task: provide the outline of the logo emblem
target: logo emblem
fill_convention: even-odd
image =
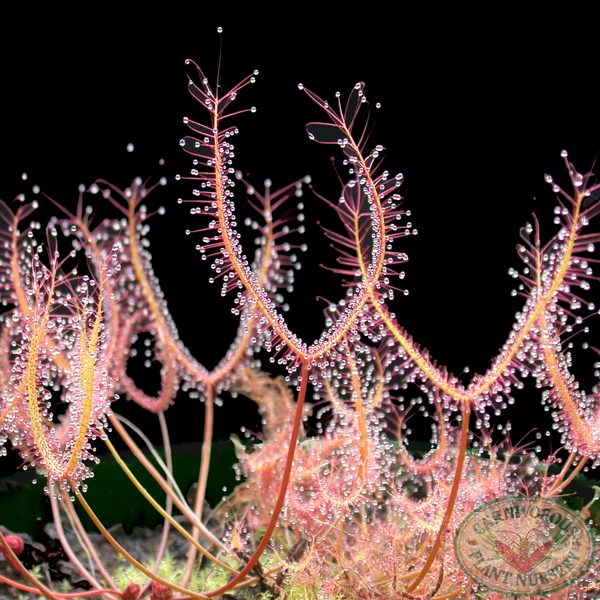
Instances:
[[[455,556],[463,571],[476,582],[494,591],[515,595],[534,595],[550,593],[572,584],[585,575],[590,566],[594,549],[594,536],[580,515],[564,505],[544,498],[515,496],[500,499],[484,504],[466,517],[457,531],[454,542]]]

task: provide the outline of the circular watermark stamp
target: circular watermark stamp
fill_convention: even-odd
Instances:
[[[503,498],[486,503],[468,515],[461,524],[455,536],[454,544],[455,556],[463,571],[476,582],[492,590],[513,595],[534,595],[550,593],[572,584],[585,575],[589,569],[594,553],[594,536],[581,515],[559,502],[537,497],[514,496]]]

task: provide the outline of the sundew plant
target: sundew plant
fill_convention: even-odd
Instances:
[[[236,117],[252,109],[243,103],[257,70],[227,92],[209,80],[195,62],[187,60],[188,90],[197,102],[197,113],[183,119],[192,132],[179,142],[193,164],[179,179],[192,182],[189,195],[181,182],[181,202],[190,208],[188,234],[197,240],[197,252],[240,325],[234,342],[214,370],[203,367],[180,341],[175,320],[170,316],[147,250],[150,194],[160,181],[136,179],[124,190],[100,179],[82,195],[73,213],[59,205],[46,227],[34,219],[37,205],[20,199],[0,205],[0,298],[5,306],[0,339],[0,441],[19,450],[26,468],[37,470],[52,508],[56,533],[70,568],[79,574],[78,585],[70,590],[19,560],[25,544],[16,531],[0,533],[6,568],[0,580],[15,593],[40,594],[52,599],[91,596],[166,599],[226,597],[447,599],[504,597],[478,585],[462,571],[454,555],[453,537],[464,518],[486,502],[508,496],[560,499],[579,472],[600,463],[600,392],[582,392],[571,370],[570,340],[596,310],[587,293],[596,277],[594,246],[600,239],[590,222],[600,209],[595,175],[574,166],[565,150],[562,154],[570,186],[564,189],[546,174],[550,195],[554,193],[554,236],[545,239],[536,218],[521,230],[518,251],[523,267],[512,272],[524,303],[504,344],[486,372],[466,378],[453,375],[413,339],[392,308],[403,296],[404,239],[414,232],[400,192],[404,175],[386,170],[383,146],[376,143],[363,82],[327,101],[300,84],[299,88],[322,110],[322,120],[305,126],[310,139],[338,153],[341,190],[336,199],[319,196],[305,177],[275,191],[269,181],[256,189],[237,168],[235,153]],[[338,228],[323,230],[338,253],[333,271],[344,279],[338,299],[326,307],[325,330],[310,344],[287,324],[285,311],[298,260],[304,250],[302,202],[310,192],[340,219]],[[92,487],[97,447],[104,444],[165,525],[155,534],[153,560],[142,560],[99,519],[85,492]],[[224,391],[245,395],[258,405],[263,421],[258,445],[237,444],[239,486],[213,510],[205,505],[216,401]],[[179,487],[173,473],[165,415],[181,388],[205,409],[201,468],[192,495]],[[534,378],[563,445],[543,457],[527,442],[511,442],[508,426],[496,426],[525,378]],[[126,368],[139,338],[145,335],[148,360],[160,363],[160,390],[155,396],[145,393]],[[158,418],[166,451],[163,460],[141,430],[118,413],[125,396]],[[149,494],[112,443],[119,436],[166,494],[164,503]],[[430,414],[433,434],[430,452],[409,452],[409,419],[418,411]],[[556,598],[597,598],[600,578],[595,555],[587,574],[552,595]],[[255,248],[243,244],[237,206],[248,202],[256,213],[246,221],[257,235]],[[99,193],[119,218],[100,217],[85,206]],[[76,506],[86,513],[118,560],[109,559],[97,534],[85,530]],[[599,510],[594,499],[578,509],[593,525]],[[184,546],[184,559],[172,558]],[[150,446],[153,460],[141,451]]]

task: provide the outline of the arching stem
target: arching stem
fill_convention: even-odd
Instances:
[[[308,370],[307,359],[304,359],[302,364],[301,377],[301,384],[297,402],[296,412],[292,430],[288,452],[283,474],[279,494],[271,518],[261,542],[248,562],[234,578],[225,585],[218,589],[205,592],[206,596],[211,597],[218,596],[231,589],[243,579],[253,568],[258,561],[270,540],[275,528],[284,503],[287,490],[289,483],[299,432],[302,424],[303,410],[308,381]]]
[[[426,576],[434,561],[441,546],[442,540],[446,534],[446,530],[452,516],[461,481],[465,458],[469,434],[470,408],[469,404],[462,404],[462,420],[461,437],[453,483],[443,519],[439,529],[432,549],[420,573],[406,591],[411,594],[418,586]]]
[[[209,383],[206,388],[205,407],[205,418],[203,442],[201,456],[201,461],[197,492],[195,500],[194,511],[198,521],[202,520],[203,507],[205,499],[211,455],[214,419],[213,386]],[[195,545],[190,545],[184,574],[181,583],[182,587],[187,587],[191,577],[193,568],[197,555],[197,550]],[[193,528],[192,533],[193,539],[198,542],[200,534],[200,529]]]

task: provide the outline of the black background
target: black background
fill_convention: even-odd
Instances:
[[[297,87],[299,82],[331,102],[337,89],[345,96],[356,82],[364,81],[371,106],[382,103],[372,141],[389,149],[384,168],[406,176],[401,191],[418,235],[398,242],[396,248],[410,255],[403,284],[411,293],[397,298],[393,306],[400,322],[439,363],[458,374],[467,364],[472,372],[483,372],[507,337],[522,300],[509,295],[516,282],[507,275],[509,267],[521,267],[515,251],[520,227],[538,210],[545,240],[556,232],[552,224],[553,194],[542,178],[547,171],[566,187],[568,180],[560,152],[564,147],[579,170],[588,171],[600,146],[600,116],[598,112],[598,49],[585,29],[591,15],[517,15],[490,8],[478,13],[457,10],[391,15],[374,5],[356,13],[337,11],[326,15],[290,6],[287,15],[256,9],[247,15],[223,8],[219,16],[200,9],[97,13],[70,13],[48,10],[2,20],[0,67],[0,196],[8,203],[20,192],[33,199],[33,184],[69,208],[75,206],[78,185],[104,178],[123,188],[136,176],[165,176],[169,182],[148,198],[149,211],[165,205],[167,215],[153,219],[150,237],[155,270],[184,343],[206,367],[213,367],[232,341],[237,322],[230,312],[232,297],[221,299],[219,286],[206,283],[211,273],[194,248],[198,241],[183,231],[199,226],[177,197],[191,197],[191,186],[174,178],[189,171],[191,160],[178,146],[187,131],[181,117],[203,120],[207,114],[187,93],[183,59],[194,58],[214,85],[219,52],[218,25],[224,28],[220,85],[226,90],[257,68],[257,83],[240,92],[237,109],[257,106],[257,112],[236,117],[236,164],[259,189],[267,176],[276,188],[310,173],[316,191],[335,200],[340,189],[329,159],[336,151],[309,141],[303,125],[324,115]],[[308,249],[290,301],[289,326],[310,343],[323,330],[323,305],[314,298],[340,299],[340,280],[317,267],[320,262],[333,266],[335,259],[315,222],[319,220],[335,228],[336,218],[317,198],[304,195]],[[181,396],[167,414],[175,442],[200,440],[203,411],[198,402]],[[539,403],[540,391],[530,385],[516,396],[520,410],[509,412],[516,438],[538,426],[544,432],[550,424]],[[216,437],[226,437],[243,424],[259,427],[253,404],[224,397],[225,405],[216,412]],[[573,369],[588,388],[594,383],[591,352],[586,352]],[[114,408],[139,419],[142,411],[121,400]],[[40,216],[53,213],[39,194]],[[102,201],[98,194],[87,201],[94,206]],[[149,423],[148,430],[154,436],[158,428]],[[99,211],[114,214],[106,204]]]

